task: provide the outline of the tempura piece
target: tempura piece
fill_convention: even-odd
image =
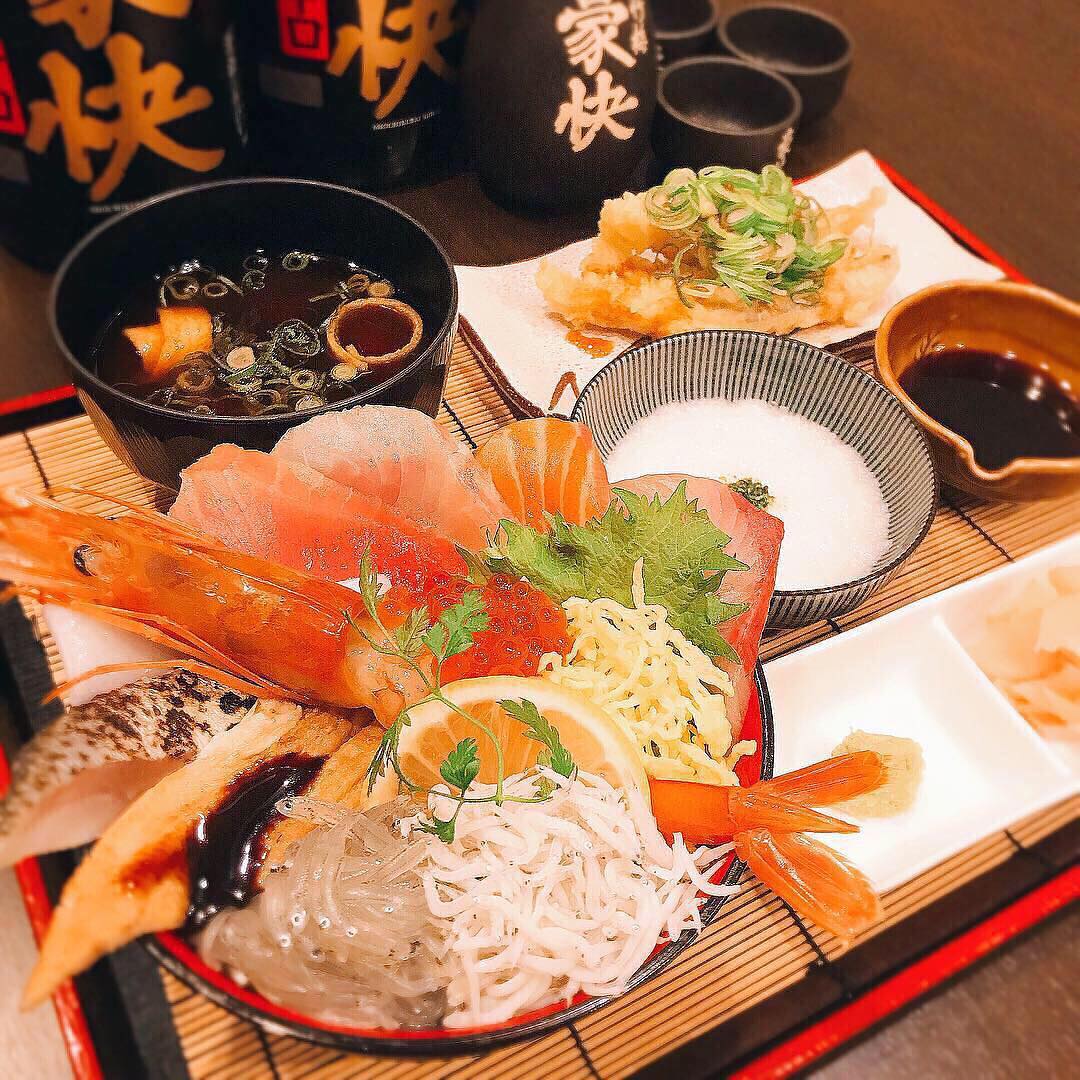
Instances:
[[[600,214],[599,233],[576,274],[544,259],[537,273],[537,284],[554,312],[576,327],[589,326],[629,331],[655,337],[702,329],[742,329],[783,334],[823,324],[859,325],[885,292],[900,267],[894,247],[874,242],[867,232],[886,196],[880,187],[861,203],[823,210],[796,190],[779,170],[771,167],[758,174],[715,167],[697,173],[678,169],[655,189],[606,201]]]

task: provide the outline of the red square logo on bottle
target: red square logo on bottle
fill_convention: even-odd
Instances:
[[[0,40],[0,134],[23,136],[27,130],[24,112],[18,98],[4,43]]]
[[[328,0],[277,0],[280,50],[283,54],[290,57],[322,61],[328,60],[330,54]]]

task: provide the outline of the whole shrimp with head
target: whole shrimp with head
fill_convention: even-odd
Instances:
[[[418,413],[394,440],[385,415],[405,412],[370,407],[343,414],[354,434],[347,446],[335,430],[334,445],[315,456],[319,471],[285,453],[266,454],[223,445],[188,471],[171,518],[128,504],[126,517],[109,520],[71,508],[50,498],[11,491],[0,493],[0,573],[17,592],[109,621],[179,653],[179,658],[156,662],[159,667],[185,667],[245,693],[371,710],[386,724],[421,695],[433,661],[426,653],[407,663],[380,649],[380,637],[422,609],[430,621],[472,589],[495,591],[498,582],[474,584],[457,539],[492,528],[505,511],[485,471],[467,455],[430,453],[424,466],[405,458],[403,444],[415,442]],[[525,584],[499,599],[510,618],[480,633],[468,664],[458,661],[456,675],[535,674],[539,654],[558,648],[565,621],[560,611],[540,592]],[[363,441],[377,442],[383,457],[444,474],[459,493],[445,529],[410,515],[418,488],[436,485],[437,477],[402,479],[402,468],[382,470],[393,482],[366,472],[362,488],[330,478],[333,449],[354,460]],[[382,583],[377,626],[356,593],[337,582],[357,578],[365,554]],[[428,417],[419,417],[437,445],[452,441]],[[511,620],[519,640],[535,639],[525,651],[507,647]],[[82,674],[84,678],[111,669],[107,666]]]
[[[157,662],[161,666],[186,668],[246,693],[373,710],[378,716],[395,715],[414,692],[418,673],[374,652],[363,638],[370,621],[357,594],[339,585],[259,559],[234,553],[155,513],[135,508],[127,517],[109,521],[37,496],[6,492],[0,495],[0,573],[19,593],[93,615],[176,650],[181,658]],[[86,674],[103,674],[104,667]]]

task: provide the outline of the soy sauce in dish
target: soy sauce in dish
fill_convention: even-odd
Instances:
[[[257,250],[217,256],[211,261],[192,258],[153,277],[128,300],[103,331],[90,362],[103,381],[149,403],[204,416],[269,416],[298,412],[349,399],[387,381],[411,359],[416,350],[392,364],[340,363],[327,346],[327,326],[338,307],[360,299],[408,301],[393,283],[347,258],[314,252]],[[205,329],[191,349],[173,350],[168,361],[143,355],[161,346],[164,310],[190,317],[190,327]]]
[[[921,357],[899,377],[900,385],[919,408],[971,444],[977,462],[986,469],[999,469],[1018,457],[1066,458],[1080,455],[1080,402],[1050,374],[1012,355],[965,348],[938,348]]]

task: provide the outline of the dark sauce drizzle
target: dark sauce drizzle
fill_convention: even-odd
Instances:
[[[188,842],[187,856],[191,897],[185,927],[186,931],[197,931],[226,906],[244,907],[258,891],[257,877],[266,855],[266,833],[281,816],[275,808],[279,800],[303,793],[315,778],[326,758],[292,753],[262,762],[237,777],[230,785],[220,805],[212,812],[200,818]]]

